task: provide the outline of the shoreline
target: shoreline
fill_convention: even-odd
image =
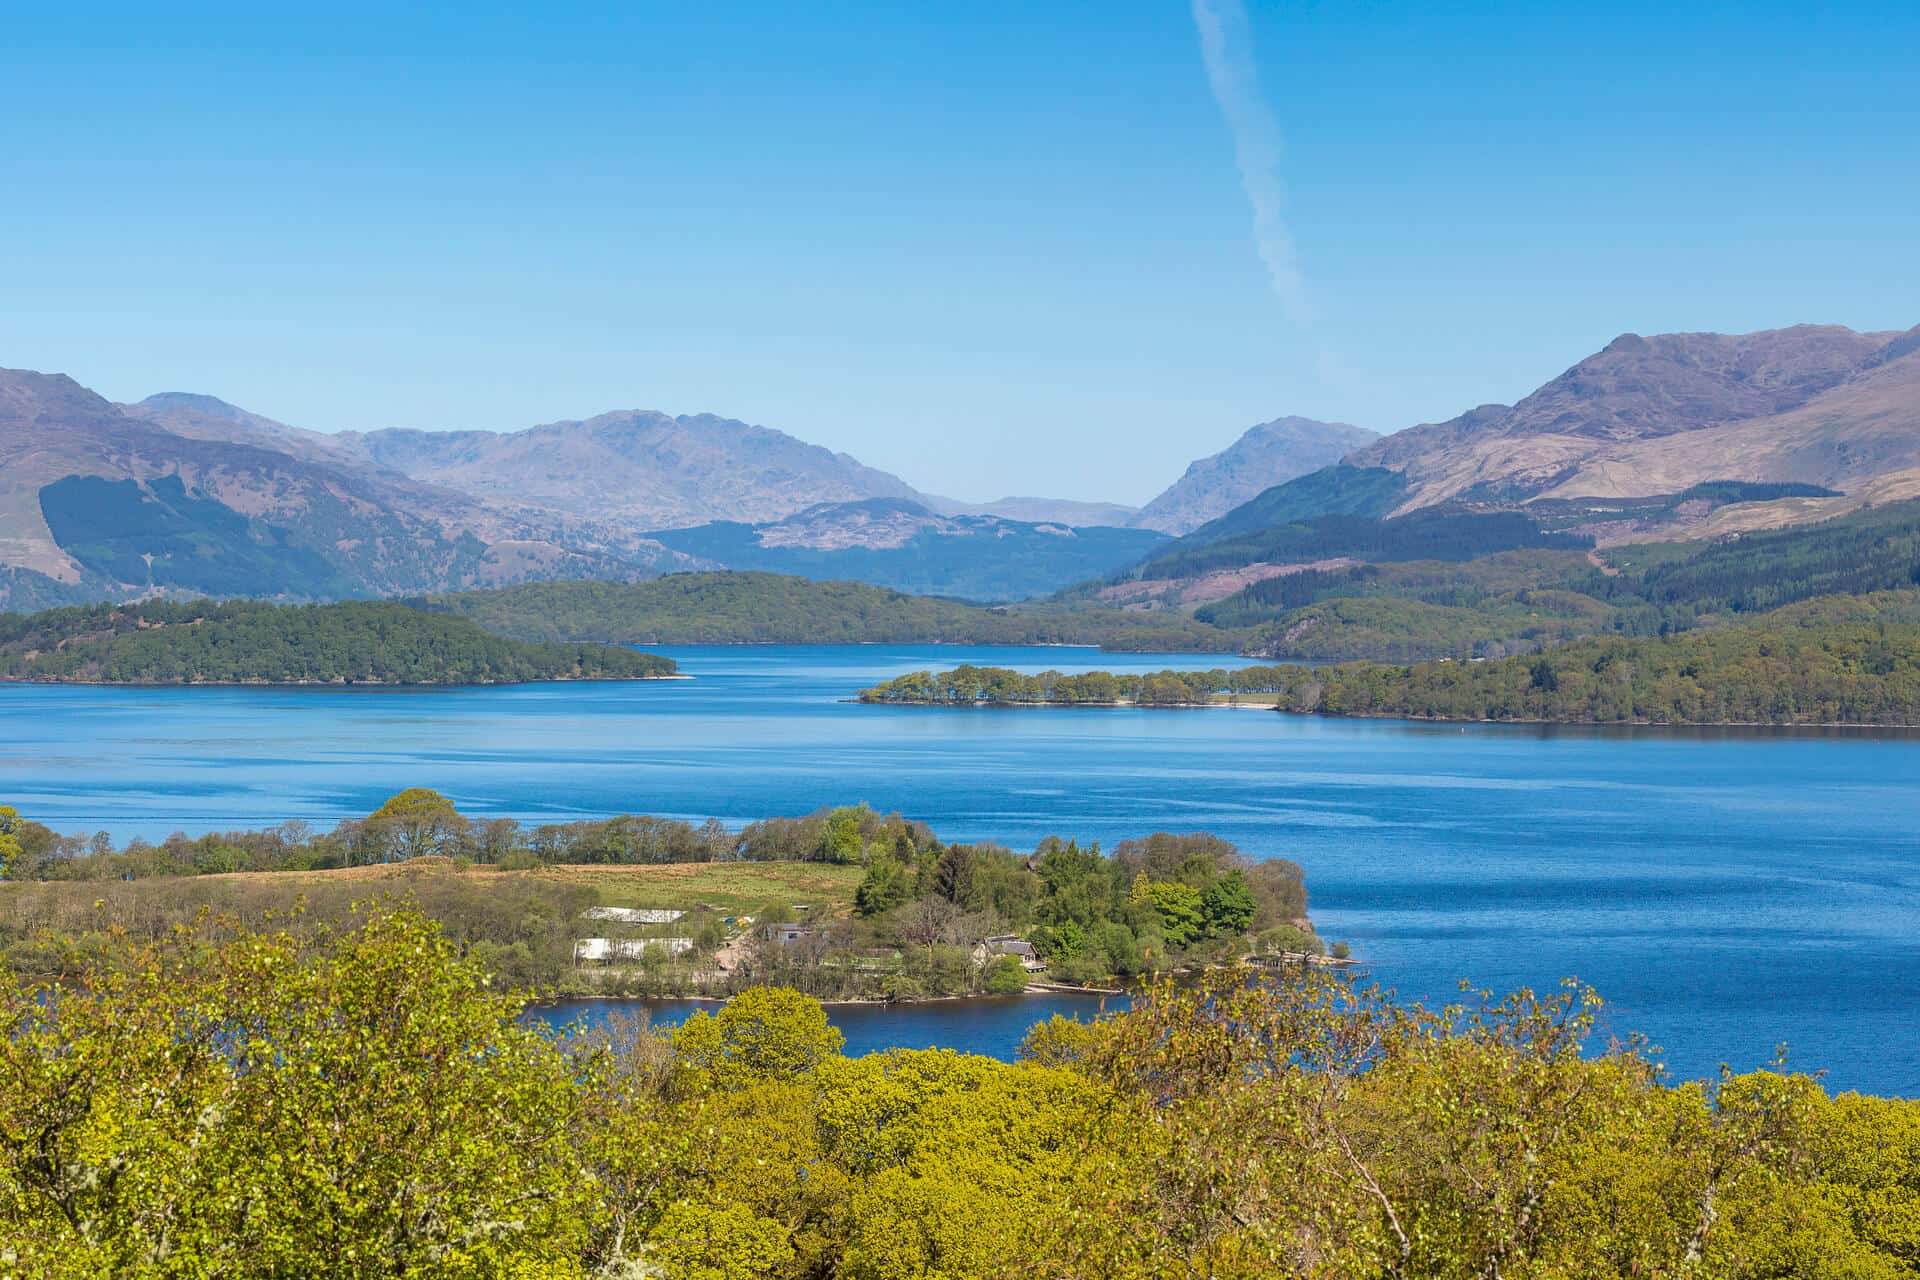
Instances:
[[[919,708],[956,711],[993,710],[1071,710],[1076,709],[1201,710],[1216,709],[1269,711],[1300,718],[1330,721],[1398,721],[1421,724],[1548,726],[1556,725],[1587,728],[1643,728],[1678,729],[1731,728],[1762,729],[1840,729],[1920,732],[1920,722],[1782,721],[1713,720],[1709,721],[1556,719],[1531,717],[1485,718],[1428,716],[1402,712],[1382,713],[1334,713],[1298,710],[1273,704],[1242,704],[1219,702],[1140,703],[1129,700],[1094,702],[1027,701],[979,701],[970,703],[852,698],[841,700],[865,706]]]
[[[231,680],[119,681],[62,677],[0,677],[0,685],[71,686],[125,689],[233,688],[446,689],[514,687],[532,685],[578,683],[629,683],[696,679],[691,675],[678,672],[659,675],[627,676],[569,676],[520,680],[427,682],[368,680]]]

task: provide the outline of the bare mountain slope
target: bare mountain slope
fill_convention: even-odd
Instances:
[[[386,430],[340,436],[342,443],[376,464],[480,498],[541,507],[625,524],[636,530],[692,526],[716,520],[773,521],[820,503],[883,497],[919,498],[918,492],[898,478],[776,430],[709,415],[672,417],[653,411],[621,411],[579,421],[556,422],[516,432]]]
[[[618,558],[560,544],[460,494],[430,488],[357,461],[295,456],[261,442],[182,435],[127,412],[61,374],[0,370],[0,609],[167,590],[293,598],[411,592],[569,574],[640,575],[647,571],[647,555]],[[684,564],[655,545],[651,559]]]
[[[1186,533],[1230,511],[1268,489],[1339,461],[1343,456],[1378,439],[1376,433],[1347,424],[1322,422],[1300,417],[1284,417],[1252,427],[1223,452],[1193,462],[1179,480],[1145,506],[1130,522],[1132,526],[1178,535]]]
[[[1400,471],[1410,483],[1406,511],[1446,501],[1517,502],[1536,497],[1622,497],[1677,492],[1710,480],[1791,481],[1841,489],[1920,463],[1920,333],[1861,333],[1835,326],[1798,326],[1746,335],[1681,334],[1644,338],[1626,334],[1513,406],[1485,405],[1448,422],[1413,427],[1356,452],[1350,462]]]

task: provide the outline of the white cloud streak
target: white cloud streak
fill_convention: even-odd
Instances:
[[[1284,146],[1280,128],[1263,95],[1252,54],[1250,26],[1242,0],[1190,0],[1210,88],[1231,132],[1243,189],[1253,208],[1255,245],[1286,315],[1295,323],[1304,326],[1313,318],[1293,239],[1285,222],[1286,192],[1279,175]]]

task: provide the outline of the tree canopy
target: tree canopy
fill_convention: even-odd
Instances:
[[[427,917],[371,908],[315,944],[217,919],[147,944],[125,938],[117,953],[60,987],[0,977],[0,1265],[37,1280],[368,1277],[577,1280],[648,1275],[756,1280],[909,1280],[1254,1278],[1711,1277],[1727,1280],[1899,1280],[1920,1270],[1920,1102],[1840,1094],[1783,1067],[1669,1084],[1641,1044],[1594,1044],[1600,998],[1574,984],[1552,994],[1466,992],[1456,1006],[1429,1010],[1312,970],[1276,981],[1229,969],[1151,988],[1124,1015],[1038,1025],[1013,1064],[939,1049],[846,1057],[820,1006],[792,992],[755,992],[666,1033],[626,1020],[561,1040],[534,1031]]]
[[[28,616],[0,615],[0,679],[156,684],[263,683],[497,684],[541,680],[648,678],[673,674],[672,660],[619,647],[590,644],[538,644],[500,638],[463,619],[427,614],[395,602],[365,601],[287,607],[242,600],[61,608]]]

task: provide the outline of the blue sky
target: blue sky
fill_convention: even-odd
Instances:
[[[1920,5],[1253,3],[1211,0],[1285,145],[1274,164],[1306,306],[1284,307],[1256,245],[1254,211],[1187,3],[727,4],[469,5],[395,15],[382,6],[21,5],[8,13],[0,102],[0,365],[63,371],[119,400],[162,390],[205,391],[300,426],[515,427],[626,406],[721,413],[785,429],[960,498],[1019,492],[1140,502],[1254,422],[1291,412],[1391,430],[1525,392],[1623,331],[1747,330],[1807,321],[1893,329],[1920,324]]]

